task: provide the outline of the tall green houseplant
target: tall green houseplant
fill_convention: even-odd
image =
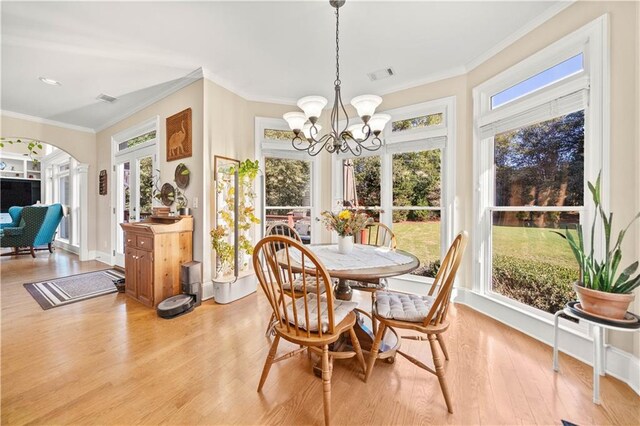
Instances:
[[[632,224],[640,217],[640,212],[632,219],[626,227],[619,232],[616,239],[612,240],[612,231],[613,213],[606,213],[602,207],[601,198],[601,181],[599,173],[596,183],[588,182],[588,186],[595,206],[594,219],[591,228],[589,251],[585,250],[583,229],[581,225],[577,225],[577,238],[567,230],[564,234],[554,231],[561,236],[566,239],[577,261],[580,271],[580,282],[574,286],[585,310],[589,310],[583,300],[583,289],[612,294],[619,296],[629,295],[627,305],[633,300],[632,291],[640,286],[640,276],[637,272],[639,264],[637,260],[618,273],[622,258],[622,244],[627,231]],[[601,259],[595,254],[594,247],[595,234],[598,222],[601,222],[605,245],[605,256]],[[603,301],[605,297],[597,296]],[[599,304],[613,303],[608,301]],[[626,311],[626,307],[622,313]]]

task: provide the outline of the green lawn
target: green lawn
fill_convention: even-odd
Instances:
[[[526,260],[534,260],[567,267],[576,267],[575,260],[566,241],[555,233],[549,228],[537,228],[494,226],[493,245],[494,254],[514,257]],[[401,222],[393,224],[393,231],[397,240],[398,248],[412,253],[420,258],[422,265],[440,258],[440,222]]]

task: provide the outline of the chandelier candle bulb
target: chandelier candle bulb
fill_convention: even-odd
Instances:
[[[351,100],[351,104],[357,111],[358,117],[359,115],[366,124],[369,119],[375,113],[375,109],[382,103],[382,98],[378,96],[374,95],[362,95],[356,97]]]
[[[354,138],[359,139],[364,139],[365,135],[365,133],[363,130],[363,126],[360,124],[355,124],[350,126],[349,126],[348,130]]]
[[[372,116],[367,124],[368,124],[373,132],[382,132],[387,123],[391,120],[391,116],[388,114],[374,114]]]
[[[299,133],[301,129],[303,129],[305,123],[307,119],[304,113],[298,112],[291,112],[283,114],[283,117],[287,122],[291,130],[297,133]]]
[[[310,120],[313,118],[318,119],[321,114],[323,109],[327,104],[328,102],[326,98],[319,96],[309,96],[301,98],[297,103],[297,106],[304,111],[305,115],[313,124],[315,120]]]

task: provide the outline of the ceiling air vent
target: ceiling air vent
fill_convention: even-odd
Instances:
[[[373,81],[381,80],[390,77],[394,75],[395,73],[391,67],[379,70],[367,74],[370,80]]]
[[[96,99],[104,102],[111,103],[115,102],[118,99],[115,97],[104,94],[100,94]]]

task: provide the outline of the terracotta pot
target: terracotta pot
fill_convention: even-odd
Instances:
[[[618,320],[623,320],[630,304],[636,298],[633,293],[629,294],[611,293],[585,288],[577,282],[572,286],[576,292],[582,308],[585,312],[600,316]]]

